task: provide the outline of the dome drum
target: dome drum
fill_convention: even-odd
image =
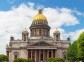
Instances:
[[[44,25],[42,24],[47,25],[48,25],[48,22],[44,20],[41,20],[39,21],[36,20],[32,22],[32,25]]]
[[[38,36],[44,36],[49,37],[50,36],[49,32],[50,34],[50,30],[45,28],[39,28],[41,29],[37,28],[33,28],[35,29],[31,29],[31,36],[30,34],[31,37]]]
[[[41,28],[45,28],[50,30],[50,27],[47,25],[34,25],[32,26],[31,24],[30,29],[39,28],[40,29]]]

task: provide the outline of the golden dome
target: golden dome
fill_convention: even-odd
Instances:
[[[35,21],[39,20],[38,21],[42,20],[46,21],[47,19],[43,14],[42,16],[42,11],[43,10],[39,9],[39,13],[32,19]]]

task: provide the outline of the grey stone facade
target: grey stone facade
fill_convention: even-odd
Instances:
[[[43,20],[43,22],[40,26],[41,27],[40,29],[38,24],[37,23],[38,26],[34,25],[36,26],[33,25],[30,27],[31,34],[30,38],[29,36],[30,32],[29,34],[28,31],[25,29],[22,33],[22,39],[20,40],[15,40],[13,36],[10,37],[10,40],[9,45],[6,46],[6,49],[7,55],[9,58],[9,62],[13,62],[14,60],[14,59],[18,58],[22,58],[27,59],[29,58],[33,60],[33,62],[38,62],[43,61],[44,62],[49,58],[54,58],[59,57],[60,58],[64,58],[64,52],[66,52],[68,47],[69,47],[69,41],[67,40],[61,40],[60,37],[61,33],[60,35],[60,31],[56,30],[53,34],[53,37],[51,37],[49,31],[50,31],[50,27],[47,25],[48,23],[47,22],[45,23]],[[35,31],[37,31],[35,34],[37,35],[34,35],[34,32],[32,32],[36,29],[38,28],[39,29]],[[37,22],[33,21],[33,24]],[[40,34],[42,33],[45,33],[42,35]],[[44,26],[46,26],[46,28],[43,27]],[[43,24],[44,22],[46,25]],[[37,34],[38,32],[38,36]],[[42,27],[41,26],[42,24]],[[40,32],[41,30],[41,33]]]

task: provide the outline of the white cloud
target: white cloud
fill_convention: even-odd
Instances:
[[[84,12],[81,12],[76,9],[72,11],[74,12],[72,13],[74,13],[79,16],[83,16],[84,18]]]
[[[17,40],[17,38],[21,38],[21,33],[24,27],[28,27],[27,28],[29,32],[29,28],[31,24],[33,19],[32,18],[38,13],[37,9],[34,9],[34,5],[35,7],[34,3],[28,3],[28,6],[24,4],[22,4],[17,8],[13,8],[12,10],[8,11],[0,11],[0,46],[3,48],[0,48],[0,53],[5,53],[5,47],[6,43],[10,42],[9,41],[10,35],[13,35]],[[50,25],[52,29],[51,30],[51,36],[54,31],[56,27],[61,27],[62,25],[66,25],[66,26],[78,24],[79,22],[77,18],[77,17],[74,16],[74,14],[72,14],[72,10],[65,8],[44,8],[44,12],[43,13],[47,18],[49,22],[49,26]],[[64,29],[59,28],[60,31],[64,33]]]
[[[66,32],[64,29],[60,28],[61,30],[60,29],[61,33],[61,39],[62,39],[66,40],[70,35],[71,41],[71,43],[76,40],[77,40],[79,36],[83,31],[84,33],[84,28],[76,30],[72,32]]]
[[[44,9],[45,13],[46,17],[47,16],[49,22],[51,23],[50,26],[55,27],[61,27],[63,25],[69,26],[72,25],[79,24],[79,22],[77,18],[78,17],[74,17],[76,16],[72,13],[72,10],[65,8],[56,8],[58,9],[50,8],[46,8]]]
[[[69,32],[69,36],[70,35],[72,40],[77,40],[80,34],[80,33],[84,32],[84,28],[82,29],[80,29],[73,32]]]

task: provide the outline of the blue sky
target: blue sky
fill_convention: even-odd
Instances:
[[[0,43],[0,47],[3,47],[1,48],[0,49],[0,53],[5,53],[5,49],[6,43],[8,43],[10,39],[10,35],[13,35],[16,39],[20,38],[21,40],[21,33],[24,27],[26,27],[28,31],[32,21],[32,18],[36,15],[38,11],[38,7],[43,7],[44,11],[43,9],[44,14],[47,18],[50,26],[51,26],[52,30],[51,28],[51,36],[52,34],[55,30],[56,27],[59,28],[60,31],[62,35],[62,38],[66,39],[69,36],[71,36],[71,40],[72,38],[71,42],[72,42],[77,39],[80,34],[80,33],[84,31],[84,0],[0,0],[0,41],[1,39]]]
[[[81,12],[84,12],[84,7],[83,9],[84,4],[84,0],[2,0],[0,3],[0,11],[6,11],[11,10],[12,6],[18,7],[19,5],[23,3],[26,4],[29,2],[32,2],[36,4],[37,5],[42,5],[46,7],[57,8],[63,8],[61,7],[66,8],[73,9],[74,10],[75,9]],[[80,21],[80,24],[73,26],[63,26],[63,28],[69,31],[73,31],[77,29],[83,28],[84,20],[83,22],[84,16],[77,16]],[[72,27],[73,27],[73,28],[72,29]]]
[[[82,12],[84,11],[84,7],[83,9],[84,4],[84,0],[1,0],[0,5],[0,10],[3,10],[1,11],[6,10],[4,11],[10,10],[13,5],[17,7],[18,6],[22,3],[26,3],[25,4],[28,2],[34,2],[36,4],[40,4],[45,6],[46,7],[54,7],[52,8],[60,7],[64,7],[74,9],[76,9]]]

